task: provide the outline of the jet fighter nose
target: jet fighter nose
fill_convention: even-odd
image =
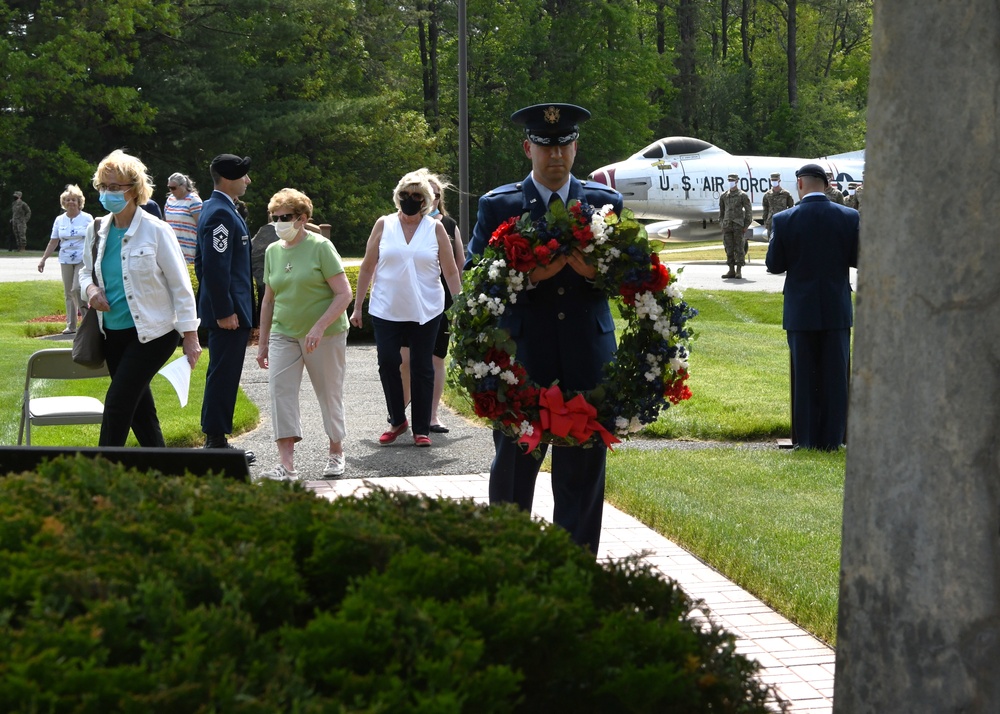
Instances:
[[[589,179],[594,182],[603,184],[613,189],[615,188],[615,169],[608,167],[602,167],[590,174]]]

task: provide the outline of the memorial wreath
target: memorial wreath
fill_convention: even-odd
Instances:
[[[517,439],[527,451],[538,454],[539,444],[580,445],[600,438],[608,447],[656,420],[661,410],[692,396],[687,384],[689,344],[694,334],[686,322],[698,312],[685,303],[675,282],[678,276],[662,264],[642,225],[627,208],[618,216],[609,204],[599,209],[573,199],[566,206],[556,201],[543,218],[532,222],[528,214],[509,218],[496,229],[478,262],[464,274],[462,294],[456,296],[452,316],[452,380],[469,393],[477,416],[492,420],[493,427]],[[593,285],[609,299],[619,299],[619,312],[627,323],[619,339],[616,357],[606,365],[600,385],[586,392],[563,392],[558,384],[536,385],[516,358],[515,342],[498,323],[508,304],[514,304],[528,285],[528,272],[578,248],[596,269]]]

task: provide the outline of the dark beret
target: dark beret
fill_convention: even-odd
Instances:
[[[810,177],[822,179],[825,185],[829,185],[829,183],[826,172],[820,165],[813,163],[802,165],[795,173],[796,177]]]
[[[211,169],[224,178],[231,180],[239,179],[243,177],[248,173],[251,161],[249,156],[241,158],[232,154],[222,154],[215,157],[211,163]]]
[[[571,104],[547,103],[530,106],[519,110],[511,115],[511,120],[516,124],[523,127],[528,140],[535,144],[546,145],[567,145],[577,140],[579,133],[578,124],[590,118],[590,112],[584,108]]]

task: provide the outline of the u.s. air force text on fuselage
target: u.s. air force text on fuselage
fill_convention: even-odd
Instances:
[[[864,150],[820,158],[741,156],[733,155],[705,141],[689,137],[668,137],[657,141],[623,161],[599,168],[590,175],[591,180],[616,188],[623,196],[625,204],[638,218],[660,222],[646,226],[651,234],[681,240],[705,237],[719,230],[717,223],[719,197],[728,188],[727,175],[738,175],[737,184],[750,198],[755,218],[762,217],[762,197],[771,188],[770,175],[775,172],[781,176],[781,185],[794,193],[795,171],[805,163],[818,163],[833,174],[835,187],[844,192],[848,182],[863,182]],[[761,228],[758,237],[766,241],[766,232]]]

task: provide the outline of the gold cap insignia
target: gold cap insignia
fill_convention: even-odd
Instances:
[[[544,111],[544,118],[547,123],[551,124],[555,124],[559,122],[560,118],[560,109],[554,106],[548,106]]]

